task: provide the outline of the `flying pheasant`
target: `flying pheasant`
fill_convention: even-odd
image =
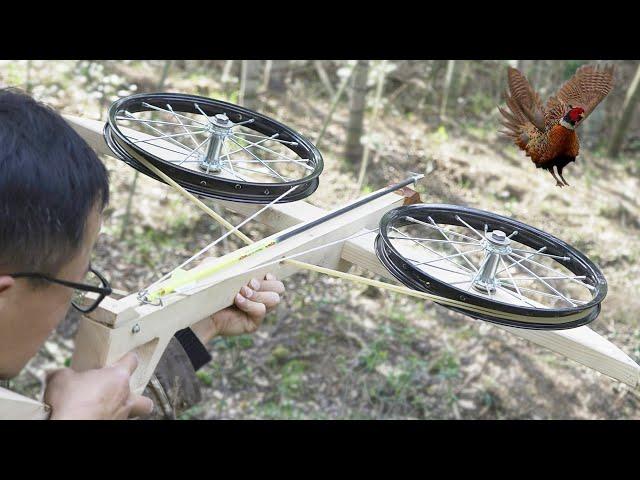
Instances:
[[[545,106],[526,78],[519,70],[509,67],[508,72],[509,93],[505,92],[506,103],[509,110],[498,107],[504,118],[502,123],[508,130],[499,132],[510,137],[518,147],[526,152],[536,166],[548,170],[561,188],[568,184],[561,173],[568,163],[575,161],[579,151],[579,141],[575,130],[593,111],[612,89],[614,84],[614,66],[601,67],[590,65],[586,65],[579,68],[571,79],[564,83],[557,93],[549,98]],[[554,166],[563,182],[560,181],[553,170]]]

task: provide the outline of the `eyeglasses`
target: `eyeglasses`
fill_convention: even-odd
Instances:
[[[96,309],[97,307],[104,298],[112,293],[112,289],[109,283],[103,275],[90,266],[83,283],[77,283],[55,278],[39,273],[22,272],[8,275],[14,278],[38,278],[74,289],[74,293],[71,303],[74,308],[83,313],[89,313]],[[97,296],[91,294],[98,294]]]

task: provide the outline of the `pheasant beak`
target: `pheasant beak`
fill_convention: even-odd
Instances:
[[[580,119],[583,119],[585,115],[585,113],[583,112],[581,113],[580,114]]]

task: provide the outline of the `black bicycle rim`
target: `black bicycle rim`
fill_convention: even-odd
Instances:
[[[522,321],[501,318],[487,314],[468,311],[461,308],[443,305],[451,309],[482,320],[520,328],[554,330],[572,328],[590,323],[596,319],[601,309],[600,305],[607,292],[607,284],[603,274],[583,253],[559,239],[545,232],[513,219],[476,209],[451,205],[431,205],[422,204],[402,207],[392,210],[383,216],[380,223],[380,232],[376,239],[375,246],[378,258],[394,277],[410,288],[476,306],[491,309],[497,312],[519,315],[523,317]],[[570,260],[558,262],[577,275],[586,275],[591,286],[595,288],[596,292],[591,301],[577,307],[567,308],[536,308],[513,305],[486,298],[461,289],[440,280],[415,267],[400,254],[389,239],[387,233],[391,225],[398,227],[409,224],[405,217],[410,217],[425,221],[429,216],[437,222],[443,222],[450,225],[461,224],[455,220],[455,214],[464,216],[464,220],[475,228],[483,229],[484,224],[488,224],[489,229],[511,228],[518,231],[518,242],[535,249],[547,246],[546,252],[561,256],[568,256]],[[553,317],[554,323],[544,321]]]
[[[135,159],[133,152],[151,163],[187,190],[202,196],[246,203],[269,203],[296,185],[299,187],[279,202],[290,202],[304,199],[313,193],[319,186],[319,177],[323,169],[323,159],[316,147],[307,139],[292,129],[266,116],[248,109],[222,101],[191,95],[163,93],[133,95],[116,101],[110,108],[108,121],[105,127],[105,139],[116,156],[137,170],[159,181],[163,181]],[[198,113],[191,111],[196,103],[209,117],[224,111],[235,124],[250,118],[254,119],[251,129],[267,136],[279,133],[278,139],[298,143],[287,147],[298,155],[308,157],[313,170],[309,175],[293,181],[273,183],[252,182],[226,178],[190,169],[158,157],[130,142],[117,126],[116,115],[123,110],[134,112],[144,111],[143,102],[160,108],[169,103],[179,112]]]

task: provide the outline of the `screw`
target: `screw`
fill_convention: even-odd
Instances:
[[[229,120],[225,113],[221,113],[223,114],[216,114],[215,117],[216,120],[221,123],[226,124],[228,121]]]
[[[492,233],[493,239],[500,242],[504,241],[506,237],[505,233],[499,230],[494,230]]]
[[[136,334],[140,332],[140,328],[139,324],[135,324],[132,328],[131,332],[134,334]]]

